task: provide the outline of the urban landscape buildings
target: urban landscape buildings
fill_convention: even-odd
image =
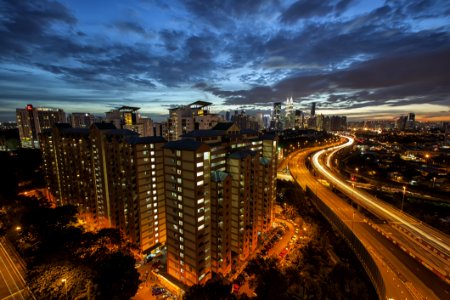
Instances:
[[[57,109],[27,107],[17,110],[17,122],[21,128],[22,147],[40,146],[43,158],[43,165],[48,191],[47,196],[59,205],[68,204],[76,205],[81,213],[91,215],[98,223],[118,228],[146,255],[162,245],[167,246],[167,273],[186,285],[204,283],[215,273],[227,275],[248,259],[255,250],[262,235],[269,231],[272,225],[276,186],[278,141],[277,130],[312,129],[328,131],[344,131],[348,128],[346,116],[325,116],[317,113],[314,102],[309,116],[294,108],[293,98],[288,98],[284,112],[280,101],[275,103],[272,116],[262,115],[250,116],[243,111],[223,116],[209,112],[211,103],[201,101],[169,109],[169,119],[159,125],[148,118],[141,117],[137,107],[123,106],[107,112],[104,119],[85,113],[72,113],[66,122],[64,111]],[[414,114],[410,113],[406,120],[407,128],[414,128]],[[271,130],[263,130],[270,123]],[[30,142],[38,136],[40,141]]]
[[[241,129],[233,122],[216,122],[218,117],[198,110],[205,107],[203,102],[199,107],[185,107],[171,111],[172,141],[167,141],[163,136],[140,136],[135,127],[126,127],[136,122],[135,109],[125,108],[108,115],[109,123],[93,123],[88,127],[75,128],[67,123],[57,123],[40,133],[40,142],[49,197],[59,204],[72,204],[77,206],[81,213],[92,215],[98,222],[121,229],[133,244],[138,246],[142,253],[148,253],[163,243],[167,246],[167,272],[186,285],[206,282],[214,272],[225,275],[238,266],[255,250],[259,236],[270,229],[273,216],[272,208],[276,193],[277,145],[276,134],[262,133],[252,129]],[[191,109],[195,110],[193,118],[182,113]],[[181,135],[175,140],[177,131]]]

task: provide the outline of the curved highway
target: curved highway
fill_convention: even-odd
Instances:
[[[342,145],[319,151],[312,156],[312,163],[319,172],[337,188],[347,195],[360,205],[381,219],[388,221],[392,231],[396,231],[394,238],[399,244],[405,248],[404,250],[420,260],[423,264],[445,280],[449,281],[450,265],[450,238],[446,235],[428,226],[423,224],[418,220],[408,215],[388,204],[365,192],[353,187],[333,173],[322,164],[320,158],[325,154],[330,153],[327,158],[327,165],[330,166],[330,160],[335,152],[345,147],[352,145],[354,141],[351,137],[346,137],[349,141]]]
[[[387,238],[374,226],[367,221],[367,218],[346,201],[321,184],[310,172],[307,168],[305,163],[309,154],[318,151],[326,147],[308,149],[310,150],[293,152],[287,159],[291,174],[297,183],[304,189],[309,187],[346,225],[351,228],[357,237],[364,245],[375,261],[380,271],[386,286],[386,294],[387,298],[399,299],[449,299],[450,295],[450,288],[444,281],[440,279],[426,267],[418,262],[409,255],[394,244],[391,240]]]

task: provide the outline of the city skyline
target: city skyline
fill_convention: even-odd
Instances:
[[[16,108],[29,104],[62,108],[68,113],[81,112],[103,113],[114,107],[125,105],[140,106],[143,113],[155,117],[165,115],[172,105],[182,105],[198,100],[213,102],[215,112],[239,109],[269,111],[274,103],[293,97],[296,108],[306,110],[316,101],[318,113],[347,115],[349,119],[378,118],[393,118],[415,111],[417,120],[450,120],[450,78],[448,71],[450,62],[449,5],[444,1],[373,1],[332,0],[315,3],[304,1],[216,1],[206,4],[201,1],[175,1],[168,5],[160,1],[131,1],[126,3],[98,1],[94,4],[77,1],[29,1],[25,2],[3,1],[0,7],[0,34],[3,44],[0,54],[0,121],[14,120]]]

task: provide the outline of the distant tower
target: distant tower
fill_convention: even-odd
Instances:
[[[316,102],[314,102],[312,103],[311,112],[311,116],[315,116],[316,106]]]
[[[226,113],[226,121],[229,122],[230,120],[230,113],[228,110]]]
[[[275,130],[280,130],[282,129],[281,118],[281,108],[282,104],[281,102],[278,102],[274,103],[273,113],[271,123],[271,128]]]
[[[415,114],[413,113],[409,113],[408,115],[407,122],[407,126],[405,126],[409,129],[415,129]]]
[[[293,120],[294,122],[294,107],[293,98],[291,97],[289,98],[287,98],[285,106],[285,129],[288,129],[294,127]]]

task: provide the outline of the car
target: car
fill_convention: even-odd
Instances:
[[[154,295],[155,296],[164,294],[167,291],[163,288],[157,287],[156,288],[152,288],[152,295]]]
[[[232,286],[232,293],[237,294],[238,294],[240,286],[238,285],[240,284],[234,283]]]

